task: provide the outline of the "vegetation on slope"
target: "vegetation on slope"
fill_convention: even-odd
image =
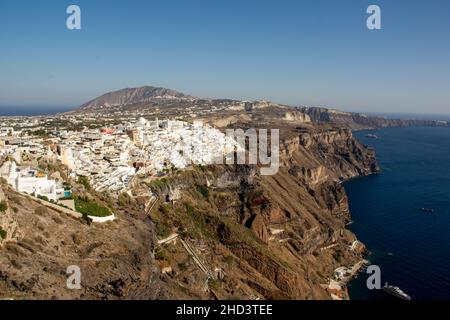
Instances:
[[[88,198],[84,197],[77,197],[74,199],[75,203],[75,207],[77,211],[81,213],[89,216],[100,217],[104,217],[112,215],[112,213],[110,209],[106,207],[98,205],[98,204],[89,200]]]

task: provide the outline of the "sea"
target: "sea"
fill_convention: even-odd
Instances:
[[[382,286],[385,282],[399,287],[414,300],[450,299],[450,127],[409,127],[405,128],[390,128],[369,132],[376,135],[379,139],[366,138],[367,131],[355,132],[355,136],[364,144],[374,148],[382,170],[381,174],[355,179],[345,184],[353,222],[348,226],[366,246],[371,253],[368,257],[370,264],[380,266]],[[369,274],[365,271],[349,284],[350,297],[354,300],[374,300],[397,299],[382,290],[369,290],[366,284]],[[434,209],[433,213],[422,212],[421,208]]]
[[[65,112],[75,109],[75,107],[69,107],[65,106],[63,107],[59,106],[51,107],[45,106],[47,107],[34,107],[12,106],[14,107],[8,106],[0,106],[0,117],[3,116],[33,116],[50,115],[58,113]]]

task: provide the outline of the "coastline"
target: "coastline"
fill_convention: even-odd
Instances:
[[[365,270],[365,269],[371,262],[366,258],[371,254],[364,243],[359,240],[356,234],[354,234],[356,239],[351,247],[359,248],[356,250],[362,253],[362,259],[349,267],[342,266],[336,269],[335,270],[334,278],[330,278],[328,284],[323,285],[323,288],[327,290],[333,300],[351,300],[348,288],[349,283]],[[348,197],[347,191],[345,188],[345,184],[351,181],[361,179],[380,174],[381,170],[378,166],[378,160],[377,163],[377,171],[362,175],[352,177],[344,181],[340,182],[343,186],[347,199]],[[346,225],[346,229],[354,233],[348,227],[355,221],[351,220]],[[337,276],[338,273],[343,274],[342,278]],[[351,218],[352,214],[348,206],[348,210]]]
[[[345,291],[345,299],[341,299],[333,293],[330,293],[334,301],[335,300],[351,300],[348,288],[349,283],[356,278],[362,273],[371,262],[367,259],[371,252],[367,248],[365,243],[361,242],[356,234],[355,235],[356,239],[354,243],[359,242],[363,248],[362,260],[358,261],[358,262],[347,269],[348,272],[346,276],[338,280],[330,279],[329,288],[340,288],[341,291]],[[376,156],[376,150],[375,149],[376,171],[365,174],[352,177],[341,182],[343,186],[347,199],[348,199],[348,194],[345,185],[350,182],[381,174],[382,170],[380,166],[379,167],[379,162]],[[348,204],[348,208],[350,216],[350,221],[346,225],[346,229],[354,233],[354,232],[347,227],[351,225],[355,222],[352,218],[352,213]],[[358,130],[351,130],[353,132],[376,131],[378,129],[360,129]],[[355,138],[366,147],[372,148],[362,143],[359,139]],[[329,289],[326,290],[330,292]]]
[[[348,197],[352,223],[346,226],[367,246],[370,263],[382,267],[382,283],[388,282],[399,287],[415,299],[440,299],[448,297],[448,285],[442,279],[448,279],[449,274],[446,268],[450,259],[450,255],[439,250],[441,244],[449,242],[448,229],[448,194],[444,191],[450,178],[445,169],[445,164],[450,157],[448,146],[448,137],[450,132],[447,128],[425,127],[385,128],[377,130],[376,134],[380,136],[380,141],[364,137],[364,131],[354,135],[359,141],[376,149],[377,158],[383,173],[367,179],[350,179],[344,185]],[[391,298],[379,290],[367,290],[365,283],[368,276],[364,275],[349,282],[348,289],[352,300],[383,300]],[[433,208],[434,214],[425,214],[420,208]],[[428,270],[427,274],[422,274],[421,270]]]

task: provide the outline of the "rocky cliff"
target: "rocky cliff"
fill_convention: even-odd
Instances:
[[[358,130],[361,129],[374,129],[388,127],[422,126],[447,126],[449,125],[448,121],[430,120],[404,119],[398,119],[376,116],[370,116],[358,113],[344,112],[336,110],[316,107],[301,107],[297,109],[308,115],[314,122],[321,123],[331,123],[340,127],[344,127]]]
[[[356,239],[345,227],[350,219],[346,194],[341,182],[348,179],[377,172],[375,154],[355,140],[350,129],[337,129],[329,125],[309,123],[309,117],[294,112],[283,118],[287,111],[284,107],[269,107],[245,112],[247,117],[236,117],[232,123],[241,128],[257,125],[272,128],[281,128],[280,171],[274,176],[261,176],[257,166],[224,166],[196,167],[186,170],[173,170],[164,178],[142,177],[134,179],[130,194],[96,194],[75,183],[73,190],[107,204],[119,217],[116,221],[105,224],[87,224],[45,207],[28,197],[16,193],[2,181],[0,197],[7,203],[8,208],[0,218],[1,226],[8,231],[0,249],[0,296],[5,298],[68,299],[274,299],[327,299],[331,297],[324,288],[338,266],[351,266],[362,259],[361,253],[351,249]],[[66,285],[68,266],[77,265],[82,270],[81,290],[69,290]]]
[[[300,133],[285,139],[282,144],[282,165],[278,174],[273,176],[260,176],[257,168],[250,166],[218,166],[191,170],[178,173],[166,179],[146,183],[160,199],[151,214],[155,223],[158,240],[173,239],[158,246],[156,256],[157,266],[167,271],[164,277],[173,298],[193,297],[203,299],[211,298],[230,299],[274,298],[293,299],[326,299],[330,297],[323,288],[337,267],[344,265],[349,266],[361,259],[360,254],[349,250],[356,237],[344,227],[350,220],[346,194],[340,182],[354,177],[371,174],[377,171],[374,154],[356,141],[349,130],[326,130],[312,133]],[[197,256],[194,260],[184,245],[187,241]],[[201,261],[202,267],[195,263],[195,259]]]
[[[133,197],[122,195],[111,203],[119,219],[103,225],[85,223],[43,206],[29,198],[16,193],[3,183],[1,198],[8,203],[8,209],[1,219],[2,227],[8,230],[8,237],[0,248],[0,297],[5,298],[57,299],[328,299],[331,297],[324,288],[336,267],[352,265],[361,259],[361,254],[350,249],[356,238],[345,226],[350,219],[346,194],[340,182],[354,177],[370,174],[377,171],[374,154],[356,141],[349,130],[341,129],[317,128],[306,132],[299,130],[284,136],[281,146],[281,166],[277,175],[261,176],[256,166],[225,166],[195,167],[190,170],[176,171],[161,179],[147,179],[143,177],[134,181]],[[82,290],[69,290],[66,285],[67,278],[66,269],[72,265],[80,266]],[[104,194],[104,201],[112,201]]]

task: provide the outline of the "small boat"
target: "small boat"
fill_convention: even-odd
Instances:
[[[434,213],[434,209],[428,208],[421,208],[421,211],[427,213]]]
[[[365,135],[365,137],[373,139],[379,139],[379,137],[377,135],[373,134],[369,134]]]
[[[398,298],[405,300],[411,300],[411,297],[399,288],[400,287],[390,285],[386,282],[383,288],[383,290],[392,295]]]

